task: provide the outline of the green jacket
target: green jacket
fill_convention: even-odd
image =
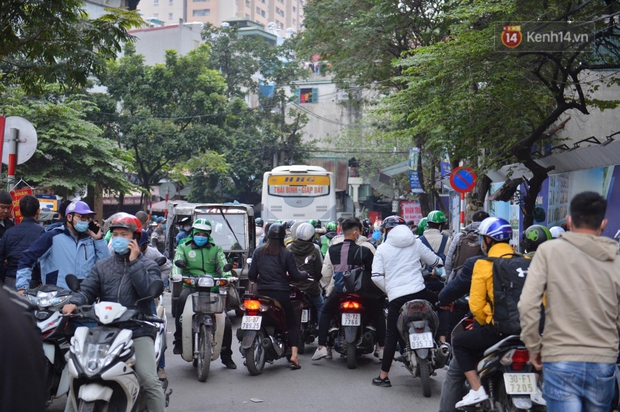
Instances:
[[[197,246],[193,241],[193,239],[189,239],[178,246],[173,261],[182,260],[187,261],[187,267],[182,269],[174,265],[172,271],[172,275],[179,274],[185,276],[199,276],[205,274],[211,275],[215,277],[232,277],[231,272],[223,272],[223,267],[228,263],[221,247],[217,246],[210,237],[208,244],[202,247]],[[217,292],[220,288],[214,287],[210,291]]]

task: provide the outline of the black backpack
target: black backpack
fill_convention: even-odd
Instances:
[[[502,336],[515,335],[519,335],[521,331],[519,311],[517,307],[531,261],[531,259],[526,258],[522,255],[516,253],[503,255],[498,258],[483,258],[493,262],[493,284],[494,298],[492,303],[487,297],[493,312],[493,321],[496,329]],[[513,256],[508,259],[507,256]]]

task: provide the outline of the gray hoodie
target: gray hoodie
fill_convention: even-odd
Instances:
[[[571,232],[566,232],[556,239],[545,242],[537,250],[528,273],[518,306],[521,318],[521,338],[532,353],[542,353],[542,362],[578,362],[615,363],[618,356],[618,339],[620,292],[620,263],[618,243],[610,238]],[[544,293],[546,298],[544,336],[539,335],[540,308]]]

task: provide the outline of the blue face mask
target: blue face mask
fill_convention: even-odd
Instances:
[[[165,230],[166,228],[166,224],[162,224],[161,227],[162,230]]]
[[[74,220],[73,225],[76,231],[81,233],[85,233],[88,230],[89,222],[77,221]]]
[[[112,247],[115,252],[119,254],[125,254],[129,251],[128,246],[131,240],[126,238],[120,237],[114,237],[112,240]]]
[[[193,238],[194,243],[198,246],[201,247],[205,245],[208,241],[208,237],[197,236]]]

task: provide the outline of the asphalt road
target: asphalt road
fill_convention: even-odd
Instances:
[[[390,374],[391,388],[374,387],[371,383],[372,378],[379,375],[380,361],[370,354],[358,359],[358,368],[354,370],[347,369],[345,359],[335,352],[332,360],[311,361],[312,354],[316,348],[316,342],[306,346],[306,353],[299,357],[302,368],[298,370],[290,370],[286,358],[266,365],[262,375],[252,377],[245,367],[233,332],[233,358],[239,368],[228,371],[219,360],[211,362],[211,369],[207,383],[197,381],[195,368],[178,355],[173,355],[171,347],[174,322],[170,312],[170,294],[166,294],[169,327],[168,340],[169,345],[166,355],[166,370],[169,381],[169,388],[173,389],[168,410],[188,412],[251,411],[283,411],[308,412],[341,410],[348,411],[399,411],[434,412],[438,410],[440,389],[446,371],[439,370],[432,383],[432,397],[423,398],[419,377],[414,379],[400,363],[394,362]],[[47,410],[51,412],[64,411],[65,397],[59,399]],[[233,330],[240,325],[240,318],[233,318]]]

